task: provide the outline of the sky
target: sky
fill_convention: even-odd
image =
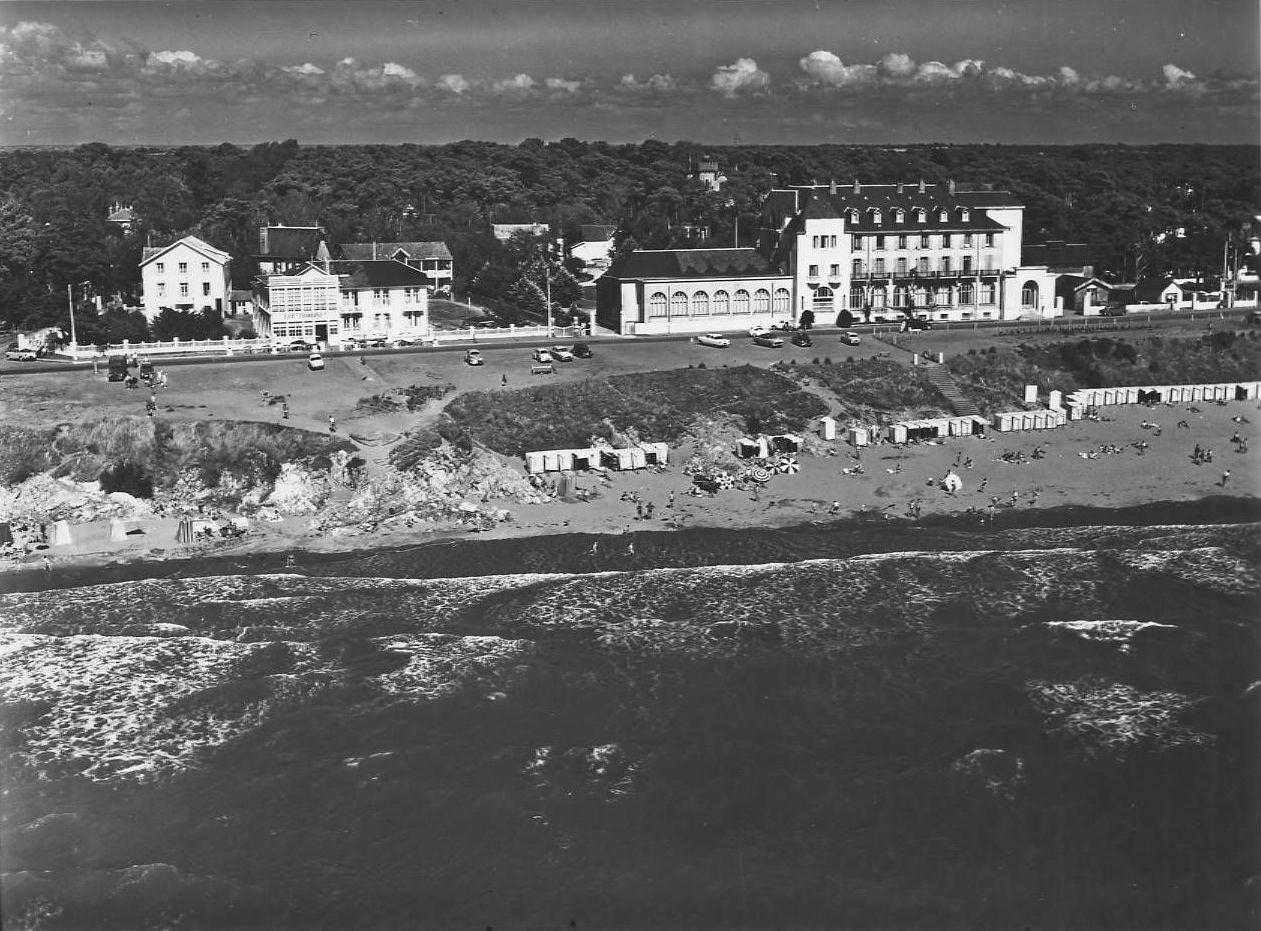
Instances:
[[[649,138],[717,144],[981,142],[1000,143],[1249,143],[1261,142],[1261,6],[1254,0],[652,0],[345,0],[335,1],[55,0],[51,2],[0,2],[0,145],[251,143],[294,138],[303,143],[438,143],[462,139],[518,142],[525,138],[639,141]]]

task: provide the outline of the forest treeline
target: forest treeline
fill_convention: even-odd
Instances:
[[[439,145],[301,146],[293,140],[242,147],[117,148],[94,142],[70,149],[11,149],[0,156],[0,319],[22,326],[54,324],[66,315],[66,285],[74,283],[81,294],[137,293],[141,248],[192,233],[234,255],[234,284],[246,288],[253,274],[261,224],[322,225],[330,242],[446,240],[455,258],[455,293],[492,303],[521,279],[522,249],[496,242],[489,229],[492,222],[547,221],[572,243],[581,224],[611,224],[642,249],[690,245],[684,226],[709,226],[709,246],[754,243],[762,198],[772,186],[838,180],[956,182],[960,187],[1008,189],[1025,202],[1025,242],[1059,239],[1089,243],[1098,271],[1120,276],[1219,271],[1224,241],[1261,209],[1260,149],[1247,146],[912,146],[901,148],[845,146],[708,146],[654,141],[622,145],[568,139],[547,143],[532,138],[516,146],[470,141]],[[689,176],[701,158],[717,159],[729,181],[714,194]],[[105,220],[114,201],[133,206],[141,222],[129,236]]]

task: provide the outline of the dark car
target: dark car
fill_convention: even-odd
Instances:
[[[783,339],[767,334],[761,334],[753,337],[752,342],[757,345],[772,348],[781,348],[783,344]]]
[[[582,359],[592,358],[592,352],[588,344],[584,343],[575,343],[572,348],[572,353],[575,358]]]
[[[931,320],[920,318],[911,318],[903,321],[903,331],[932,330],[932,325]]]
[[[791,339],[792,344],[801,347],[810,347],[814,344],[811,338],[807,333],[801,332],[796,332]]]

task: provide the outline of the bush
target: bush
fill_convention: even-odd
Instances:
[[[138,498],[152,498],[154,489],[153,478],[149,471],[137,463],[127,460],[123,460],[106,467],[98,476],[102,491],[107,493],[120,492],[126,493]]]

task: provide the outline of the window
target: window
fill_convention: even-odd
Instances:
[[[786,288],[779,288],[774,292],[772,309],[773,313],[780,314],[786,314],[791,312],[791,294]]]
[[[718,315],[725,315],[730,313],[729,300],[728,292],[724,290],[719,290],[713,295],[712,308],[712,313]]]
[[[821,237],[816,235],[817,236],[812,236],[811,246],[816,249],[820,248],[820,241]]]
[[[908,246],[908,237],[905,235],[899,235],[897,241],[899,249],[906,249]]]
[[[1023,285],[1021,295],[1022,307],[1027,308],[1035,308],[1038,304],[1038,287],[1036,282],[1028,281]]]
[[[975,303],[974,285],[970,282],[963,282],[959,288],[959,304],[970,305]]]
[[[930,236],[927,234],[922,234],[920,237],[920,248],[930,248]]]
[[[863,307],[864,302],[864,296],[862,286],[855,286],[850,289],[849,301],[850,307],[855,309]]]
[[[883,257],[875,259],[875,274],[880,275],[884,275],[886,272],[885,259]]]
[[[952,245],[952,235],[948,233],[944,233],[942,236],[942,248],[950,248]]]
[[[917,265],[917,271],[922,274],[927,274],[929,271],[929,261],[928,257],[919,257]]]
[[[661,292],[655,292],[650,296],[648,304],[648,313],[649,317],[666,317],[667,303],[666,295]]]
[[[863,246],[862,237],[858,235],[854,235],[852,238],[852,251],[861,251]]]
[[[388,306],[390,303],[390,294],[389,289],[381,288],[375,288],[373,292],[374,303],[380,306]]]
[[[886,291],[883,287],[872,290],[871,299],[871,303],[874,308],[883,309],[886,305]]]
[[[839,237],[835,235],[829,236],[829,246],[832,248],[836,248],[838,245],[838,241]]]
[[[765,314],[769,313],[771,308],[771,299],[770,292],[765,289],[759,289],[754,293],[753,306],[753,313]]]
[[[203,282],[202,287],[202,292],[203,296],[209,296],[211,291],[211,287],[209,282]]]
[[[210,269],[210,262],[201,262],[200,265],[201,271],[204,273],[209,273]]]
[[[926,222],[926,212],[924,208],[915,208],[914,215],[915,222],[920,223]]]
[[[854,276],[861,276],[863,273],[863,263],[861,259],[854,259],[852,263],[852,269],[851,274]]]
[[[908,268],[908,261],[906,257],[899,257],[896,261],[896,274],[901,275],[906,275]]]
[[[900,208],[895,210],[894,215],[894,222],[900,224],[905,221],[905,211]]]
[[[834,279],[840,276],[840,264],[831,264],[829,267],[829,276]]]
[[[750,298],[749,294],[746,290],[740,289],[735,292],[733,304],[733,312],[737,314],[748,314],[750,311]]]
[[[963,247],[971,247],[973,244],[973,234],[969,233],[963,233]]]
[[[940,260],[940,269],[943,273],[947,273],[951,271],[951,258],[948,256],[942,256]]]
[[[908,290],[905,286],[895,287],[893,294],[893,306],[899,308],[903,308],[907,306]]]
[[[404,289],[404,303],[409,304],[419,303],[422,289],[419,287],[409,287]]]
[[[969,273],[973,271],[973,261],[971,256],[964,256],[962,259],[962,269],[964,273]]]
[[[935,300],[938,305],[948,306],[952,303],[951,296],[951,289],[948,287],[940,287],[936,289]]]
[[[882,211],[876,208],[871,208],[871,217],[873,225],[877,225],[878,226],[882,224]]]
[[[688,311],[688,297],[683,291],[677,291],[672,293],[670,300],[670,308],[669,315],[672,317],[679,317],[686,316]]]
[[[885,241],[886,237],[883,235],[877,235],[875,238],[875,246],[876,250],[881,251],[885,250]]]
[[[188,262],[178,262],[178,272],[182,275],[187,274],[188,268]]]
[[[986,247],[994,247],[995,237],[993,233],[986,233],[984,243]]]
[[[156,262],[155,265],[157,273],[161,274],[164,273],[165,267],[163,262]]]
[[[813,307],[819,309],[830,309],[833,305],[833,291],[827,287],[821,287],[815,290],[812,300]]]
[[[819,277],[819,265],[808,265],[808,277],[815,278]]]
[[[959,215],[960,222],[968,222],[970,214],[969,210],[964,207],[960,207],[958,211]]]
[[[165,296],[166,292],[166,285],[162,282],[157,282],[157,296]]]
[[[947,222],[948,218],[948,211],[944,208],[938,210],[937,216],[938,222],[942,223]]]
[[[854,224],[858,223],[860,215],[858,210],[855,208],[851,208],[848,212],[848,221]]]
[[[693,316],[707,316],[709,313],[709,297],[707,292],[699,291],[692,296],[691,312]]]
[[[981,304],[992,305],[996,303],[996,286],[992,283],[984,283],[981,289]]]
[[[187,282],[185,282],[180,284],[180,295],[183,297],[187,297],[189,294],[189,287]]]

